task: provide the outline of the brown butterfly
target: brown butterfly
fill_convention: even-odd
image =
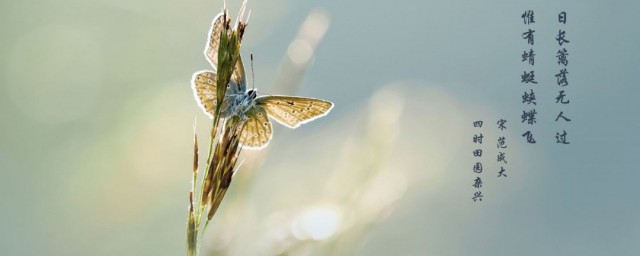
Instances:
[[[270,95],[258,97],[255,89],[247,90],[245,71],[241,58],[239,58],[230,82],[227,86],[227,90],[221,108],[221,116],[226,117],[239,116],[246,120],[240,139],[244,148],[253,149],[261,149],[266,147],[272,136],[272,126],[268,116],[290,128],[296,128],[305,123],[326,115],[333,107],[333,103],[320,99],[302,97]],[[192,80],[192,86],[196,100],[207,115],[213,117],[217,103],[216,90],[217,78],[216,73],[218,50],[220,39],[220,34],[223,28],[223,13],[219,13],[214,19],[212,27],[209,33],[207,44],[204,53],[207,59],[214,68],[214,72],[205,70],[194,73]]]

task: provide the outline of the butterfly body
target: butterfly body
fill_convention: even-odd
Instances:
[[[249,90],[249,91],[239,94],[225,95],[225,102],[227,102],[221,112],[222,117],[229,118],[235,115],[240,116],[244,121],[248,118],[246,114],[250,108],[255,107],[255,100],[257,95],[255,90]]]
[[[221,103],[221,116],[228,119],[237,116],[245,120],[240,139],[244,148],[253,149],[261,149],[266,147],[272,136],[272,126],[269,117],[290,128],[296,128],[303,124],[328,114],[333,107],[333,103],[325,100],[305,97],[269,95],[258,97],[256,89],[247,90],[245,72],[241,57],[239,58],[225,93],[225,97]],[[222,15],[218,15],[214,20],[206,47],[204,52],[207,59],[214,67],[214,71],[199,71],[193,74],[192,87],[196,100],[205,113],[213,118],[216,107],[218,103],[216,95],[217,77],[215,70],[217,63],[217,51],[219,44],[219,35],[222,28]]]

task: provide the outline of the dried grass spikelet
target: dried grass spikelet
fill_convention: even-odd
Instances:
[[[230,184],[239,155],[241,151],[240,140],[240,135],[244,126],[244,121],[240,118],[236,116],[232,118],[224,120],[224,126],[220,137],[216,145],[208,172],[208,178],[205,182],[205,186],[203,190],[202,204],[208,204],[209,208],[207,216],[207,221],[211,220],[218,208]]]

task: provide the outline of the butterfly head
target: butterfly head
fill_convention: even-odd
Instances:
[[[251,89],[247,91],[247,95],[250,102],[251,101],[257,98],[257,91],[255,89]]]

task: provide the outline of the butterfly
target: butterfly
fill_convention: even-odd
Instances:
[[[237,115],[245,120],[244,126],[240,135],[240,141],[244,148],[257,150],[266,147],[271,139],[273,131],[269,117],[290,128],[294,128],[328,114],[333,107],[333,103],[325,100],[305,97],[285,96],[276,95],[258,96],[255,89],[246,90],[247,85],[244,66],[241,58],[239,58],[230,81],[227,85],[226,94],[221,106],[221,116],[227,118]],[[223,28],[223,12],[215,17],[210,30],[204,52],[206,58],[213,67],[214,71],[203,70],[195,73],[192,78],[192,87],[196,100],[205,113],[213,118],[216,106],[218,104],[216,95],[217,79],[216,72],[220,34]]]

